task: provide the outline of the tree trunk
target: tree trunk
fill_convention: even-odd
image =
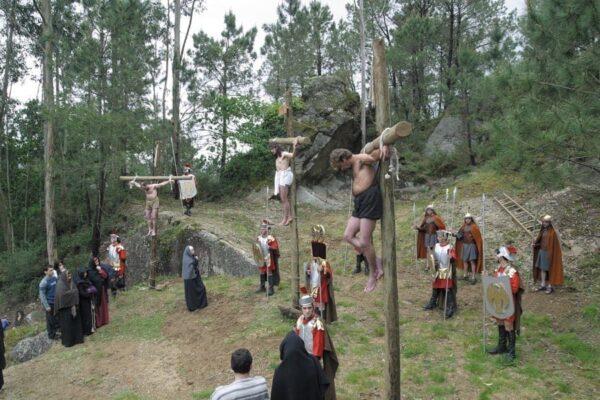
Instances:
[[[386,366],[384,374],[385,385],[384,390],[384,398],[390,400],[401,400],[400,373],[400,344],[399,311],[396,261],[396,244],[394,198],[394,177],[387,179],[385,177],[389,167],[389,160],[380,160],[380,186],[382,191],[383,205],[383,214],[381,222],[382,258],[385,280],[384,308],[385,318],[386,346]],[[384,44],[383,39],[375,39],[373,43],[373,85],[376,113],[376,125],[378,133],[382,133],[385,128],[390,125],[389,100],[389,86]]]
[[[174,42],[172,66],[173,84],[172,89],[173,93],[172,114],[172,136],[173,156],[172,175],[178,175],[178,167],[180,164],[180,103],[180,69],[181,63],[180,48],[180,34],[181,12],[181,0],[175,0],[174,5],[174,12],[175,16],[174,25]],[[179,198],[179,185],[173,185],[173,194],[175,198]]]
[[[225,100],[225,107],[222,111],[222,129],[221,136],[222,143],[220,165],[220,173],[222,177],[225,169],[227,157],[228,119],[227,103]],[[225,63],[223,74],[223,80],[221,93],[223,97],[223,99],[227,99],[228,92],[227,81],[228,77],[227,70],[227,66]]]
[[[14,231],[12,219],[9,161],[9,134],[8,129],[4,129],[6,116],[6,108],[8,101],[8,90],[10,79],[11,64],[13,60],[13,53],[14,49],[13,36],[15,25],[15,0],[11,2],[6,23],[8,29],[5,46],[5,56],[4,71],[2,83],[2,91],[0,94],[0,136],[5,138],[4,144],[6,152],[6,167],[7,182],[6,193],[0,184],[0,203],[5,205],[0,212],[0,217],[6,249],[12,253],[14,250]]]
[[[359,0],[360,30],[360,38],[361,78],[361,147],[364,147],[366,143],[366,71],[366,46],[365,31],[364,8],[364,4],[363,0]]]
[[[449,18],[448,22],[449,24],[448,47],[448,51],[446,63],[447,64],[446,77],[446,84],[448,92],[447,95],[447,99],[445,100],[444,109],[446,109],[451,102],[453,85],[452,72],[452,66],[454,58],[454,40],[455,42],[454,33],[454,24],[455,20],[454,7],[454,0],[451,0],[447,5],[449,13]]]
[[[296,169],[296,160],[295,158],[291,160],[291,165],[294,177],[289,193],[289,199],[292,211],[293,220],[291,224],[292,234],[292,242],[291,283],[291,297],[292,307],[298,309],[299,305],[300,270],[299,265],[298,223],[297,206],[297,199],[296,192],[298,183],[298,175]],[[295,136],[293,130],[293,121],[292,96],[289,84],[286,93],[287,114],[286,115],[286,129],[288,137],[292,137]]]
[[[462,119],[463,125],[465,128],[469,154],[470,163],[472,166],[476,166],[476,160],[475,155],[473,150],[472,139],[472,131],[470,113],[470,102],[468,90],[463,90],[463,102]]]
[[[45,167],[44,182],[45,202],[44,202],[47,250],[48,263],[52,264],[57,261],[56,238],[55,211],[54,178],[54,110],[53,75],[53,37],[52,14],[51,0],[41,0],[41,9],[43,30],[42,35],[42,41],[44,45],[43,68],[43,103],[45,111],[43,126],[44,134],[44,163]]]

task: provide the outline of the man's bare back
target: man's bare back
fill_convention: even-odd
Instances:
[[[380,158],[380,151],[376,150],[370,154],[356,154],[351,157],[353,176],[352,190],[353,196],[357,196],[365,191],[374,184],[376,172],[374,165]]]

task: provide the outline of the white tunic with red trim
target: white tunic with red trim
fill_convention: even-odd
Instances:
[[[126,269],[126,265],[127,253],[123,245],[118,243],[115,245],[111,244],[108,248],[108,257],[111,265],[116,272],[118,276],[124,275]]]
[[[271,251],[279,250],[279,244],[276,238],[271,235],[264,237],[262,235],[257,237],[257,243],[259,244],[265,261],[263,265],[259,266],[259,271],[262,273],[266,273],[268,264],[268,269],[271,273],[276,270],[276,262],[271,255]]]
[[[314,315],[310,319],[305,319],[303,315],[298,319],[294,330],[298,335],[304,341],[307,352],[319,358],[322,358],[324,350],[325,340],[325,326],[322,320],[318,316]]]
[[[448,244],[443,246],[437,242],[434,248],[434,256],[437,263],[435,278],[432,285],[436,289],[444,289],[453,287],[453,281],[451,261],[456,258],[455,250],[452,245]]]

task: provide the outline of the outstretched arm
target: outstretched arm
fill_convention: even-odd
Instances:
[[[292,159],[295,157],[297,152],[298,139],[297,136],[294,140],[293,145],[292,152],[282,152],[282,156],[283,158]]]
[[[156,188],[158,188],[166,185],[172,182],[173,181],[170,177],[170,179],[157,184],[152,185]]]

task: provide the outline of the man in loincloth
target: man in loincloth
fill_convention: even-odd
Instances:
[[[156,236],[156,222],[158,217],[159,203],[158,193],[157,189],[174,181],[170,178],[168,180],[155,184],[148,184],[145,182],[139,183],[134,180],[130,182],[130,186],[135,186],[142,189],[145,193],[146,199],[144,215],[148,225],[148,236]]]
[[[287,226],[291,223],[294,217],[291,213],[291,207],[289,199],[289,190],[292,184],[294,178],[291,163],[295,157],[298,140],[296,137],[293,143],[293,149],[291,153],[283,151],[280,145],[274,143],[270,144],[270,148],[271,152],[276,159],[276,172],[274,182],[274,196],[279,195],[281,201],[283,213],[283,218],[279,225]]]
[[[348,149],[334,149],[330,155],[330,164],[334,170],[343,171],[351,169],[353,174],[352,191],[354,198],[354,210],[351,217],[348,221],[344,235],[344,239],[353,246],[358,253],[364,255],[370,268],[370,275],[365,288],[365,292],[372,292],[375,288],[378,280],[383,277],[382,260],[377,257],[372,241],[372,236],[377,220],[381,219],[383,212],[383,203],[378,180],[378,162],[389,154],[389,146],[384,146],[382,150],[377,149],[369,154],[352,154]]]

